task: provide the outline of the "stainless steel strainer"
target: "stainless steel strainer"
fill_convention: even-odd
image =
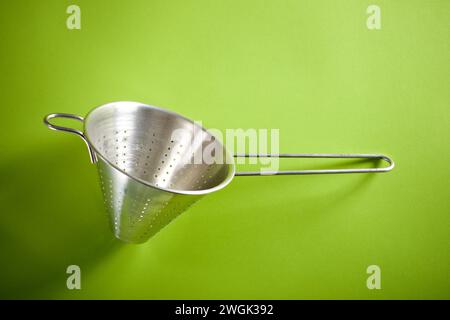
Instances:
[[[74,133],[81,137],[87,145],[92,163],[97,164],[104,201],[114,234],[118,238],[126,242],[143,243],[204,195],[222,189],[236,176],[353,173],[373,173],[390,171],[394,167],[394,163],[388,156],[372,154],[244,154],[233,157],[325,158],[348,158],[381,159],[388,162],[389,166],[381,168],[353,169],[302,170],[266,172],[236,172],[233,158],[214,136],[195,122],[173,112],[136,102],[114,102],[94,108],[85,118],[71,114],[56,113],[47,115],[43,120],[50,129]],[[84,123],[84,132],[50,123],[51,118],[72,118]],[[199,164],[194,158],[198,151],[208,147],[220,151],[213,154],[213,161],[202,160]]]

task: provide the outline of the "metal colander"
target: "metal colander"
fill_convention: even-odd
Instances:
[[[85,118],[76,115],[56,113],[47,115],[43,120],[49,128],[77,134],[84,140],[88,148],[92,162],[97,164],[104,201],[114,234],[118,238],[126,242],[143,243],[204,195],[218,190],[224,187],[236,176],[262,175],[262,172],[242,172],[236,173],[233,158],[219,141],[205,129],[193,121],[175,113],[155,107],[135,102],[113,102],[93,109]],[[359,158],[382,159],[388,162],[390,166],[382,168],[309,170],[265,172],[266,175],[387,172],[395,166],[391,159],[383,155],[361,154],[251,154],[235,156],[248,157],[343,158]],[[84,132],[50,123],[50,119],[58,117],[75,119],[84,122]],[[205,148],[217,151],[211,153],[211,159],[198,161],[195,156]]]

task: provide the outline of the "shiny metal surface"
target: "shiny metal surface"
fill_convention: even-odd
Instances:
[[[154,107],[133,102],[117,102],[101,106],[91,111],[86,117],[84,128],[86,138],[99,157],[125,175],[148,186],[176,193],[194,195],[203,194],[218,190],[230,182],[234,175],[234,164],[231,156],[227,154],[222,144],[204,129],[192,121],[175,113]],[[221,150],[228,160],[225,165],[216,160],[209,164],[203,161],[194,165],[194,155],[206,148],[210,144],[215,144],[217,149]],[[178,130],[182,132],[182,136],[173,134]]]
[[[116,237],[127,242],[142,243],[156,233],[205,194],[221,189],[230,182],[234,175],[234,165],[232,159],[226,152],[220,142],[215,140],[210,134],[192,121],[174,113],[154,107],[132,102],[118,102],[101,106],[91,111],[86,117],[84,123],[84,134],[76,130],[57,126],[49,123],[50,119],[58,116],[75,118],[66,114],[56,114],[45,117],[46,124],[55,130],[61,130],[77,134],[85,140],[93,154],[90,159],[97,164],[105,206],[109,216],[112,229]],[[206,163],[194,164],[192,159],[196,151],[211,143],[216,144],[228,158],[228,164],[214,163]],[[190,150],[192,144],[183,137],[173,137],[177,129],[182,129],[184,133],[191,133],[196,147]]]
[[[143,243],[169,223],[182,212],[202,197],[199,195],[187,195],[169,192],[151,187],[143,184],[125,175],[100,158],[97,164],[101,187],[103,194],[104,202],[112,230],[114,234],[117,238],[127,242],[136,243]]]
[[[395,164],[388,156],[373,154],[253,154],[234,155],[236,157],[321,158],[351,158],[380,159],[390,163],[386,168],[302,170],[265,172],[236,172],[233,158],[227,152],[222,144],[206,130],[191,120],[170,111],[135,102],[113,102],[93,109],[85,118],[76,115],[59,113],[49,114],[44,118],[44,122],[50,129],[64,131],[78,135],[86,142],[92,163],[97,164],[105,205],[115,237],[127,242],[138,243],[144,242],[160,230],[204,195],[218,190],[230,183],[234,176],[326,174],[349,173],[374,173],[391,171]],[[84,122],[84,133],[78,130],[52,124],[50,120],[57,117],[68,118]],[[199,159],[195,156],[209,148],[214,149],[211,159]]]
[[[234,176],[252,176],[275,175],[300,175],[323,174],[332,174],[355,173],[378,173],[391,171],[395,165],[394,161],[390,158],[384,155],[378,154],[237,154],[233,157],[256,158],[335,158],[375,160],[382,160],[390,165],[386,167],[346,169],[328,169],[306,170],[296,170],[274,171],[269,171],[263,172],[259,171],[241,172],[236,172]]]

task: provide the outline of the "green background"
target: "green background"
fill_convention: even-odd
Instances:
[[[147,1],[75,0],[71,1],[2,1],[0,5],[0,49],[2,135],[1,142],[0,289],[1,298],[134,298],[171,299],[224,298],[311,299],[450,298],[450,168],[450,118],[449,103],[450,1],[440,0],[357,1],[317,0]],[[224,190],[208,195],[144,245],[128,245],[112,238],[104,212],[95,166],[90,165],[85,145],[76,137],[46,129],[41,118],[52,111],[85,114],[96,105],[119,100],[139,101],[173,110],[213,128],[279,128],[282,152],[335,152],[386,153],[393,157],[397,165],[392,173],[373,175],[238,177]],[[71,291],[66,288],[66,267],[72,263],[82,267],[82,289]],[[366,7],[374,3],[381,7],[382,30],[366,29]],[[379,264],[382,274],[382,290],[366,289],[366,267]],[[81,7],[81,30],[66,29],[66,7],[72,3]],[[313,168],[336,165],[335,161],[320,162],[283,160],[282,169]]]

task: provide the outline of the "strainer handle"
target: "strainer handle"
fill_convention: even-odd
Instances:
[[[47,127],[53,130],[59,131],[63,131],[75,134],[81,137],[86,144],[89,152],[91,162],[96,164],[97,160],[95,152],[83,133],[79,130],[56,125],[50,123],[50,120],[54,118],[64,118],[77,120],[84,123],[84,118],[80,116],[72,114],[60,113],[52,113],[54,114],[49,114],[44,117],[44,122]]]
[[[276,171],[260,172],[256,171],[244,172],[236,172],[234,176],[252,176],[275,175],[296,175],[319,174],[333,174],[356,173],[378,173],[391,171],[395,165],[393,160],[386,155],[378,154],[238,154],[233,157],[243,157],[248,158],[252,157],[277,158],[336,158],[359,159],[383,160],[390,165],[386,167],[376,168],[338,169],[330,169],[308,170],[298,170]]]

